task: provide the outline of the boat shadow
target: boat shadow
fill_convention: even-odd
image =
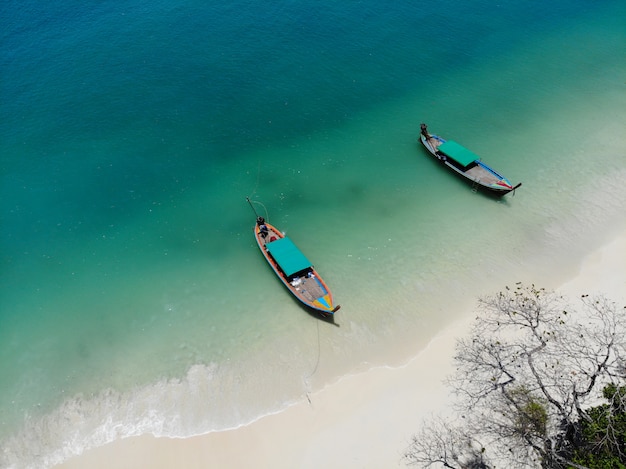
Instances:
[[[342,327],[335,320],[335,315],[321,312],[304,304],[296,298],[290,295],[293,302],[302,310],[315,319],[320,321],[337,327]]]
[[[300,307],[304,309],[309,315],[315,319],[333,326],[338,327],[342,327],[335,320],[335,314],[324,314],[319,311],[307,307],[301,304]]]
[[[319,312],[315,311],[308,311],[308,313],[316,319],[336,327],[342,327],[335,320],[335,315],[333,314],[320,314]]]
[[[466,185],[469,185],[471,191],[479,193],[483,197],[496,203],[507,206],[511,206],[510,205],[509,197],[515,197],[515,190],[514,190],[503,195],[498,195],[488,191],[481,189],[473,187],[466,183]],[[464,180],[459,182],[465,182]]]

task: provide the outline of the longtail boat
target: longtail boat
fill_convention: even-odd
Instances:
[[[503,196],[513,191],[521,186],[521,182],[513,186],[509,180],[481,161],[480,157],[458,143],[451,140],[446,140],[437,135],[429,133],[426,124],[421,124],[420,141],[429,153],[448,168],[471,183],[473,187],[480,189],[490,194],[498,196]]]
[[[291,293],[306,306],[318,311],[325,316],[333,315],[341,306],[334,306],[332,293],[312,264],[291,240],[275,227],[267,222],[263,217],[258,216],[254,228],[254,235],[260,250],[276,274]]]

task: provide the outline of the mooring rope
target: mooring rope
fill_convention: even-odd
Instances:
[[[250,196],[251,197],[255,195],[259,185],[260,179],[261,165],[261,161],[259,160],[258,166],[256,183],[252,192]]]
[[[250,197],[247,196],[246,199],[249,204],[254,212],[257,219],[259,218],[259,216],[253,204],[257,204],[264,208],[265,214],[265,220],[269,222],[269,216],[268,211],[264,204],[260,202],[250,200]]]
[[[261,163],[259,160],[259,164],[257,174],[257,178],[255,186],[252,192],[246,199],[250,205],[254,212],[258,220],[259,216],[253,204],[257,204],[264,208],[265,214],[265,220],[269,222],[269,214],[267,209],[263,203],[256,201],[252,201],[251,198],[256,194],[260,181]]]
[[[307,399],[310,405],[312,404],[310,396],[311,392],[310,383],[310,378],[312,378],[317,371],[319,366],[321,354],[321,346],[319,320],[316,321],[317,329],[317,356],[316,360],[315,365],[312,372],[304,379],[306,387],[307,387],[306,394]]]

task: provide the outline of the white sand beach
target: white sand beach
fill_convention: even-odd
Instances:
[[[120,440],[78,456],[57,467],[61,469],[93,468],[153,469],[179,467],[192,468],[361,468],[402,467],[401,455],[423,418],[446,409],[450,397],[441,380],[451,371],[455,339],[465,332],[474,315],[468,311],[466,318],[450,326],[432,339],[427,348],[402,368],[377,368],[344,378],[307,397],[282,412],[264,417],[250,424],[234,430],[213,433],[185,439],[157,438],[147,435]],[[626,302],[626,232],[608,244],[588,255],[577,273],[572,272],[572,277],[556,289],[572,299],[582,294],[603,294],[616,302]]]

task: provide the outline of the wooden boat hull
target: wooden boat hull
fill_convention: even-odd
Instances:
[[[261,252],[278,277],[289,291],[300,301],[308,307],[319,312],[325,316],[331,315],[337,311],[341,306],[334,306],[332,293],[322,278],[315,269],[311,266],[301,271],[288,275],[277,261],[272,253],[272,243],[281,240],[286,243],[285,235],[275,227],[268,223],[263,223],[267,228],[267,233],[264,237],[260,228],[257,223],[254,228],[254,235]]]
[[[513,191],[522,185],[520,182],[513,187],[509,180],[478,159],[474,160],[470,166],[463,166],[453,159],[448,157],[445,153],[439,151],[439,147],[448,141],[437,135],[420,133],[420,141],[426,150],[440,162],[450,170],[471,184],[475,188],[494,196],[501,197]]]

